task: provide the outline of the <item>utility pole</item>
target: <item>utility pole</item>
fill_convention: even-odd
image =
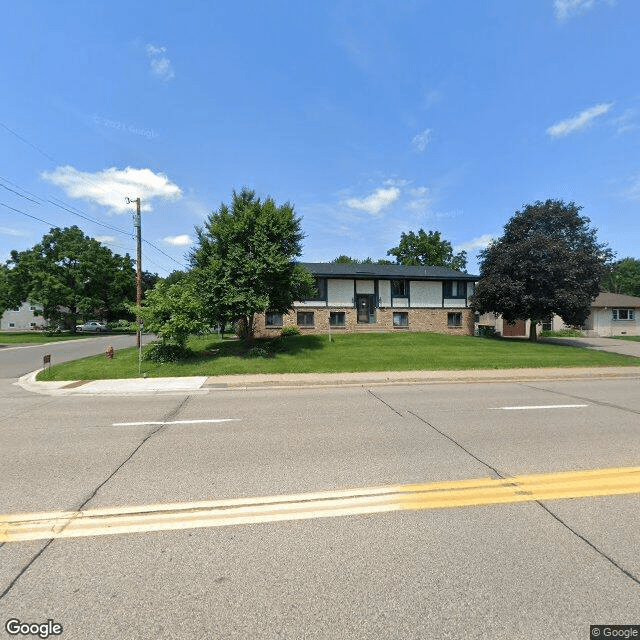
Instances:
[[[136,205],[136,213],[134,216],[134,225],[136,229],[137,242],[136,267],[136,303],[138,307],[140,307],[142,298],[142,275],[141,262],[142,258],[141,241],[141,200],[139,196],[135,201]],[[136,347],[141,348],[141,328],[140,330],[141,317],[138,315],[137,320],[138,326],[136,342],[137,342]],[[127,204],[132,204],[133,200],[126,198]]]

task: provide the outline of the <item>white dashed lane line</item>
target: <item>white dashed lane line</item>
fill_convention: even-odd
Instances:
[[[490,410],[532,410],[549,409],[572,408],[579,408],[591,406],[587,404],[567,404],[565,405],[547,405],[513,406],[495,407],[491,407]]]
[[[238,421],[241,419],[196,419],[194,420],[162,421],[149,421],[133,422],[113,423],[112,426],[138,426],[155,425],[188,424],[220,423],[234,421]]]

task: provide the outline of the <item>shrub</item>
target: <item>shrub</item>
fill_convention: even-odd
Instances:
[[[158,363],[176,362],[192,356],[193,352],[188,348],[180,345],[160,342],[155,342],[146,347],[143,354],[143,359]]]
[[[491,326],[479,326],[477,331],[477,335],[481,337],[499,337],[495,330],[495,327]]]
[[[567,328],[556,331],[543,330],[540,334],[541,337],[584,337],[584,334],[579,330]]]
[[[288,336],[301,335],[301,333],[298,327],[292,325],[282,328],[281,332],[281,336],[284,337]]]
[[[247,356],[249,358],[267,358],[270,356],[269,352],[265,349],[261,347],[253,347],[248,351]]]

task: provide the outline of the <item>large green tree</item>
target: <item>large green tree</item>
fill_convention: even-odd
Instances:
[[[512,323],[519,319],[531,319],[530,340],[537,339],[536,324],[555,314],[559,315],[568,325],[581,325],[590,313],[590,305],[599,293],[599,283],[611,254],[607,246],[598,242],[595,229],[589,228],[590,218],[579,216],[582,207],[572,202],[566,204],[561,200],[550,200],[526,205],[505,224],[503,236],[480,252],[480,278],[473,297],[473,307],[480,313],[490,312],[501,313],[505,322]]]
[[[186,277],[177,283],[170,283],[165,280],[158,281],[153,289],[147,291],[140,307],[130,307],[143,319],[145,330],[157,334],[164,343],[172,341],[184,348],[189,335],[206,333],[209,329],[202,299],[197,288],[197,284],[193,278]]]
[[[269,310],[284,313],[291,309],[294,300],[304,299],[314,294],[314,281],[309,271],[297,264],[295,259],[301,255],[301,242],[303,238],[300,221],[289,202],[278,207],[271,197],[261,201],[252,190],[244,189],[238,193],[234,191],[230,205],[222,204],[218,210],[210,215],[203,227],[196,227],[197,244],[190,254],[192,273],[211,325],[236,322],[241,336],[253,337],[255,314]]]
[[[19,306],[25,300],[23,287],[20,278],[16,276],[12,269],[9,269],[7,265],[0,264],[0,316],[2,316],[7,309],[11,309]]]
[[[90,315],[108,318],[125,307],[127,301],[135,298],[135,272],[132,259],[128,255],[122,256],[113,253],[98,241],[85,235],[76,225],[65,229],[53,228],[31,249],[22,252],[12,251],[9,264],[12,268],[11,276],[21,281],[24,298],[43,307],[42,315],[50,322],[64,322],[74,333],[78,318]]]
[[[466,271],[467,259],[465,250],[454,255],[451,243],[442,239],[439,231],[431,231],[425,232],[422,228],[417,232],[401,233],[399,245],[388,250],[387,254],[395,257],[397,264],[412,266],[442,266],[461,271]]]
[[[369,265],[373,264],[382,265],[387,265],[394,264],[393,262],[385,259],[379,259],[374,261],[373,259],[369,257],[362,259],[352,258],[346,255],[342,254],[331,261],[331,263],[337,264],[360,265]]]
[[[603,291],[607,291],[615,293],[619,293],[636,296],[640,296],[640,260],[628,257],[617,261],[611,265],[601,282],[601,287]]]

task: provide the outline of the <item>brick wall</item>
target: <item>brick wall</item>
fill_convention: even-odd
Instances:
[[[299,307],[283,316],[283,326],[279,327],[265,327],[265,314],[256,315],[255,336],[260,337],[274,337],[279,335],[282,328],[289,326],[297,326],[302,334],[329,333],[329,312],[345,312],[345,327],[331,326],[332,333],[357,332],[401,331],[432,332],[457,335],[473,335],[474,327],[474,312],[468,308],[446,309],[394,309],[390,308],[376,309],[376,322],[367,324],[357,322],[357,310],[353,308]],[[297,325],[297,312],[314,312],[314,327],[306,327]],[[408,315],[408,326],[400,328],[393,326],[393,312],[406,311]],[[448,313],[461,313],[462,325],[458,327],[448,327]]]

